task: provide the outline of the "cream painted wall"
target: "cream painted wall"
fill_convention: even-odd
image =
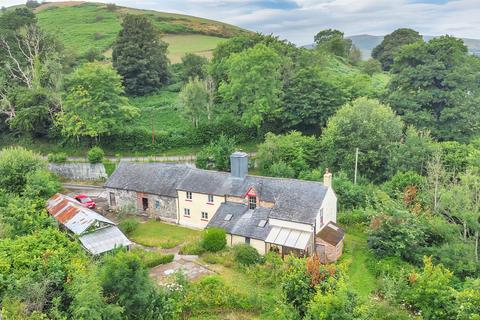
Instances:
[[[200,193],[193,193],[191,201],[186,198],[186,192],[178,190],[177,193],[178,197],[179,209],[178,213],[179,215],[179,224],[195,228],[199,228],[201,229],[205,228],[208,223],[216,212],[219,207],[224,201],[224,197],[214,195],[214,200],[212,204],[208,203],[208,195]],[[190,209],[190,217],[184,217],[184,209],[186,208]],[[201,212],[208,212],[208,219],[203,221]]]
[[[323,225],[321,224],[320,217],[320,211],[319,212],[316,218],[316,228],[317,234],[322,227],[322,226],[326,224],[330,221],[336,222],[337,208],[337,198],[332,188],[329,188],[326,194],[320,210],[321,210],[323,209]]]
[[[233,246],[237,244],[245,244],[245,237],[240,236],[236,235],[232,235],[231,244]]]
[[[266,252],[266,245],[264,241],[255,239],[250,239],[250,245],[255,248],[258,252],[259,254],[264,255]]]
[[[282,220],[271,218],[269,220],[269,224],[275,226],[284,227],[299,230],[311,232],[313,232],[313,226],[311,225],[301,223],[293,222]]]

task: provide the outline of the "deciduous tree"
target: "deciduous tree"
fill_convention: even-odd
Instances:
[[[385,36],[381,43],[376,47],[372,51],[372,57],[380,62],[383,70],[388,71],[392,67],[394,59],[395,54],[399,52],[400,48],[405,45],[414,43],[418,41],[422,41],[422,37],[417,31],[407,28],[400,28]]]
[[[121,82],[121,78],[113,68],[105,64],[98,62],[85,64],[74,71],[67,81],[67,91],[62,112],[58,114],[57,123],[61,127],[62,133],[65,137],[80,139],[82,137],[93,138],[97,139],[102,136],[108,136],[122,129],[124,125],[138,114],[138,109],[130,105],[127,98],[123,96],[124,91]]]

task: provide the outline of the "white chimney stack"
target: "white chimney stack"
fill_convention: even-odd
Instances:
[[[324,183],[323,181],[324,186],[328,187],[332,187],[332,173],[330,173],[328,168],[326,168],[326,171],[324,175]]]

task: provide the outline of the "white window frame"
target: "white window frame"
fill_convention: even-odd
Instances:
[[[208,203],[213,203],[214,201],[214,195],[210,194],[208,194]]]
[[[191,213],[189,208],[184,208],[184,216],[186,217],[190,217]]]
[[[192,192],[188,191],[186,193],[186,199],[188,200],[192,200],[193,196]]]
[[[201,219],[204,220],[208,220],[208,212],[202,211],[201,214]]]

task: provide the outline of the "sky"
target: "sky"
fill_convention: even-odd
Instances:
[[[410,27],[425,35],[435,35],[450,34],[458,37],[473,38],[480,38],[480,0],[110,0],[106,1],[98,0],[92,2],[114,2],[118,5],[146,9],[186,14],[217,20],[239,26],[251,30],[268,34],[272,33],[299,45],[309,44],[313,42],[313,37],[318,31],[329,28],[339,29],[347,35],[369,34],[376,35],[384,35],[400,27]],[[24,0],[0,0],[0,6],[6,6],[24,3]]]

